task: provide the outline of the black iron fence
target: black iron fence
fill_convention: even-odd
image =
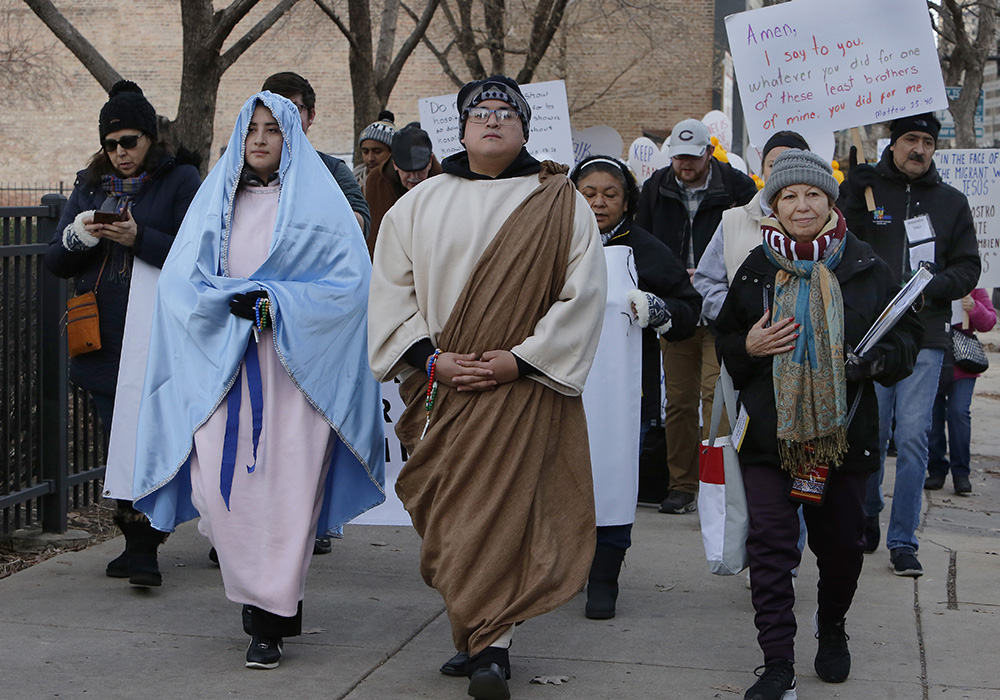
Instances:
[[[61,193],[41,196],[41,205],[0,207],[0,394],[0,406],[3,410],[0,434],[0,534],[40,525],[46,532],[65,532],[69,507],[77,508],[98,501],[104,472],[102,440],[98,422],[84,393],[72,387],[68,379],[68,355],[61,323],[70,289],[67,281],[56,278],[43,268],[43,255],[67,200]]]
[[[72,183],[64,181],[48,184],[0,182],[0,207],[19,207],[30,206],[38,202],[43,195],[53,193],[63,195],[68,197],[72,190]]]

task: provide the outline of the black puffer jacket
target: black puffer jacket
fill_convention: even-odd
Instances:
[[[750,357],[745,346],[748,330],[763,316],[765,294],[769,308],[773,301],[776,267],[767,259],[762,246],[757,246],[750,254],[735,276],[717,322],[717,349],[732,377],[741,403],[748,413],[749,422],[739,455],[743,463],[779,465],[775,400],[772,372],[773,357]],[[844,301],[845,343],[854,348],[896,293],[885,263],[875,256],[871,248],[848,231],[844,256],[835,271]],[[847,406],[849,411],[858,390],[863,392],[858,410],[848,430],[849,450],[841,467],[844,471],[871,472],[879,468],[879,417],[877,401],[872,380],[847,383]],[[878,345],[885,355],[885,370],[875,379],[884,385],[891,385],[910,375],[921,342],[922,330],[920,322],[913,310],[908,311]]]
[[[137,238],[131,251],[105,238],[90,250],[70,251],[63,246],[63,233],[81,211],[100,210],[107,196],[100,186],[87,184],[85,170],[79,172],[75,186],[45,255],[45,265],[53,274],[63,278],[74,277],[76,294],[93,291],[106,254],[110,254],[99,283],[97,296],[102,348],[73,358],[70,363],[70,376],[75,384],[89,391],[109,396],[115,393],[129,289],[131,254],[156,267],[162,267],[181,222],[200,184],[199,172],[193,164],[179,162],[173,157],[166,157],[153,172],[150,180],[132,202],[131,211],[137,225]]]
[[[870,244],[876,254],[888,264],[893,282],[897,288],[910,274],[905,220],[926,214],[930,217],[936,239],[936,272],[924,292],[923,306],[916,304],[925,329],[923,347],[947,349],[951,344],[950,335],[951,301],[966,296],[975,288],[981,272],[981,264],[973,219],[967,198],[955,188],[943,182],[933,163],[923,176],[912,181],[897,169],[890,151],[887,147],[876,167],[877,180],[872,189],[877,211],[868,212],[863,190],[848,177],[841,189],[840,207],[845,216],[848,228],[862,240]]]
[[[686,241],[690,230],[693,239],[695,265],[699,262],[711,238],[718,226],[724,211],[735,206],[741,206],[750,201],[757,192],[756,186],[751,178],[729,165],[712,158],[711,164],[712,169],[707,189],[692,224],[689,218],[685,201],[671,166],[658,170],[643,184],[634,221],[635,226],[646,230],[668,246],[684,263],[687,259]]]

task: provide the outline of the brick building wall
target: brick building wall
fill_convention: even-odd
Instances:
[[[702,115],[711,108],[713,0],[661,0],[649,17],[627,17],[616,0],[587,0],[572,5],[534,80],[566,79],[573,127],[581,129],[600,124],[617,128],[627,146],[646,129],[666,130],[683,118]],[[308,78],[317,92],[317,117],[309,136],[318,149],[334,153],[351,152],[354,142],[347,42],[333,24],[313,3],[302,0],[224,74],[217,99],[213,161],[229,136],[236,111],[269,73],[292,69]],[[0,130],[0,182],[26,181],[39,182],[71,181],[98,147],[97,117],[107,95],[69,51],[56,41],[51,60],[64,77],[56,88],[31,95],[5,95]],[[138,83],[159,113],[174,118],[179,96],[182,44],[179,2],[162,0],[57,0],[56,6],[123,76]],[[388,104],[400,125],[418,118],[417,99],[458,91],[429,50],[419,45],[405,67]],[[233,41],[265,14],[272,4],[263,2],[232,34]],[[12,11],[25,13],[24,25],[40,27],[39,40],[52,41],[47,29],[22,5]],[[447,43],[443,17],[436,17],[429,35],[439,47]],[[521,60],[514,56],[507,69],[515,75]],[[409,23],[400,19],[401,32]],[[512,22],[525,15],[512,14]],[[465,66],[456,60],[456,71]]]

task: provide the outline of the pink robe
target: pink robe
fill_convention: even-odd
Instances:
[[[328,423],[310,404],[292,382],[276,351],[270,327],[261,332],[257,346],[263,390],[263,422],[254,472],[248,473],[247,466],[253,464],[251,407],[245,371],[234,390],[242,390],[236,463],[228,510],[219,488],[228,403],[224,399],[206,423],[196,431],[191,461],[192,501],[200,514],[199,531],[209,539],[217,551],[227,597],[234,602],[248,604],[287,618],[295,615],[304,595],[305,581],[312,554],[323,497],[323,489],[336,437]],[[278,186],[266,187],[241,187],[236,196],[229,250],[229,274],[233,277],[250,277],[268,256],[278,204]],[[295,311],[277,308],[276,315]]]

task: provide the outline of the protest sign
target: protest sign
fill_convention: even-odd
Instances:
[[[574,164],[573,144],[564,80],[546,82],[521,85],[521,90],[532,111],[527,151],[538,160],[550,160],[565,164]],[[457,93],[418,100],[421,127],[430,135],[434,154],[440,160],[464,149],[459,140],[459,115],[457,109]]]
[[[406,406],[399,395],[399,381],[393,380],[382,384],[383,408],[383,415],[385,422],[385,491],[386,499],[384,503],[368,511],[352,521],[352,524],[409,526],[411,521],[395,491],[395,483],[407,458],[407,454],[395,433],[395,425]]]
[[[574,153],[574,165],[591,156],[603,155],[618,158],[622,156],[623,140],[616,130],[607,126],[595,126],[583,130],[571,129]]]
[[[750,140],[761,145],[776,131],[792,129],[812,141],[811,135],[947,108],[947,101],[927,4],[922,0],[842,0],[833,4],[800,0],[727,16],[726,26]]]
[[[631,145],[629,149],[628,163],[636,176],[639,187],[657,170],[670,165],[670,159],[666,152],[666,143],[662,150],[651,140],[647,137],[638,137]]]
[[[708,128],[710,136],[717,138],[720,145],[727,151],[732,151],[732,124],[730,119],[724,112],[717,110],[711,110],[702,117],[701,121]]]
[[[937,151],[934,156],[936,168],[943,180],[965,194],[968,199],[973,215],[982,263],[982,272],[977,286],[989,288],[1000,286],[1000,218],[997,213],[1000,196],[1000,149],[955,149]]]

